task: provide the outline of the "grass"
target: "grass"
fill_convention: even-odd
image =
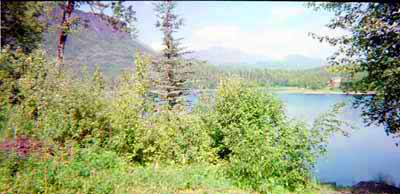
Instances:
[[[232,181],[224,176],[222,165],[214,165],[207,163],[201,163],[186,165],[161,165],[157,166],[153,165],[143,166],[125,162],[122,158],[118,157],[115,153],[107,151],[84,150],[73,156],[45,156],[33,157],[19,162],[18,172],[16,176],[9,176],[10,168],[13,164],[12,160],[8,159],[8,163],[3,163],[0,167],[0,172],[2,176],[0,179],[0,193],[105,193],[154,194],[223,194],[251,194],[256,193],[249,189],[238,188]],[[315,184],[313,189],[309,189],[298,193],[315,194],[338,194],[333,187]],[[273,194],[293,194],[286,191],[280,191]]]
[[[52,156],[45,155],[35,156],[27,159],[19,160],[14,160],[7,154],[2,154],[0,160],[6,161],[0,165],[0,193],[140,193],[146,194],[154,193],[158,194],[177,193],[228,193],[247,194],[252,192],[246,190],[240,189],[234,186],[233,182],[225,177],[220,166],[202,163],[187,165],[162,165],[158,166],[150,165],[146,166],[136,165],[124,161],[113,152],[105,151],[83,150],[73,156],[60,155]],[[18,173],[12,175],[12,169],[18,169]]]
[[[236,188],[230,180],[225,178],[217,166],[213,166],[205,164],[195,164],[188,166],[163,166],[155,168],[154,166],[146,166],[148,167],[137,166],[133,168],[129,175],[132,178],[130,183],[131,187],[117,189],[116,193],[124,193],[125,191],[129,193],[239,193],[251,193],[246,191]]]

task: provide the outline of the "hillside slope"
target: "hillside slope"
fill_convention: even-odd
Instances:
[[[81,25],[76,32],[71,33],[66,41],[65,52],[65,63],[72,66],[73,69],[79,69],[79,66],[88,65],[89,71],[92,71],[96,65],[99,65],[102,70],[109,76],[115,76],[123,70],[126,69],[134,69],[134,56],[136,49],[148,54],[154,55],[156,53],[151,48],[137,40],[132,39],[128,33],[114,30],[112,26],[108,24],[99,17],[91,13],[88,13],[77,10],[72,16],[77,16],[83,21],[87,21],[88,26]],[[44,34],[44,45],[45,49],[50,56],[56,56],[57,40],[58,42],[57,32],[54,28],[59,22],[58,18],[54,18],[49,21],[50,31]],[[52,14],[58,16],[61,12],[57,10]]]

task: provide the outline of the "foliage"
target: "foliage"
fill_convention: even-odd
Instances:
[[[331,134],[334,132],[341,132],[344,136],[348,136],[350,135],[349,131],[356,129],[356,127],[350,122],[342,120],[337,117],[342,111],[343,109],[346,105],[346,103],[342,102],[340,103],[335,104],[331,110],[320,115],[319,116],[316,120],[314,120],[313,126],[313,130],[318,130],[324,134],[326,134],[321,137],[328,138],[330,133]],[[322,143],[327,141],[327,139],[321,139],[320,142]]]
[[[144,130],[144,126],[142,122],[144,114],[152,109],[153,104],[145,103],[149,100],[147,96],[149,91],[148,70],[147,63],[137,51],[136,58],[136,73],[135,77],[132,73],[125,72],[117,86],[116,85],[115,93],[112,98],[110,109],[108,110],[111,123],[113,130],[112,147],[116,150],[131,154],[129,157],[132,161],[141,147],[138,142],[140,135],[139,133]],[[143,158],[135,160],[143,161]]]
[[[220,158],[228,161],[226,168],[227,175],[233,179],[239,186],[245,188],[249,187],[260,192],[282,192],[286,189],[295,190],[307,188],[311,181],[311,170],[315,164],[318,157],[325,152],[324,146],[328,136],[335,130],[324,130],[326,124],[322,124],[310,129],[304,124],[293,121],[287,121],[283,113],[283,104],[270,94],[258,90],[238,79],[228,79],[221,82],[217,91],[215,107],[212,108],[213,112],[208,117],[208,123],[213,142],[212,146],[215,147]],[[335,125],[335,123],[328,121],[329,124]]]
[[[62,143],[68,140],[76,140],[80,143],[86,137],[102,136],[107,129],[107,122],[105,119],[105,113],[103,108],[106,104],[103,93],[105,88],[101,82],[101,74],[97,73],[93,79],[87,76],[82,79],[75,79],[65,74],[58,75],[45,58],[43,52],[36,52],[31,55],[6,51],[1,56],[8,68],[1,69],[6,79],[4,79],[2,91],[5,98],[12,99],[4,105],[10,110],[8,114],[12,114],[6,123],[6,131],[17,130],[19,134],[26,134],[44,138],[49,137]],[[101,142],[106,140],[101,138]]]
[[[172,164],[190,164],[196,162],[201,162],[208,161],[208,159],[212,157],[210,146],[210,139],[202,121],[196,114],[192,114],[185,111],[174,109],[171,110],[167,107],[162,107],[159,113],[154,115],[149,121],[151,123],[151,127],[147,134],[148,140],[145,142],[154,142],[153,145],[149,144],[145,147],[150,151],[154,151],[154,157],[156,157],[152,160],[157,162],[162,161]]]
[[[130,33],[132,38],[135,38],[137,35],[137,30],[134,25],[134,23],[137,19],[135,16],[136,12],[133,9],[132,5],[126,6],[123,1],[103,2],[88,1],[86,2],[90,7],[92,12],[99,16],[113,26],[114,29],[119,30]],[[109,8],[110,8],[112,12],[112,17],[109,17],[104,14],[104,10],[108,9]]]
[[[156,4],[160,28],[164,35],[164,46],[163,57],[160,62],[155,61],[158,70],[154,72],[151,58],[138,52],[135,56],[135,71],[125,71],[116,82],[108,83],[98,65],[93,73],[84,67],[79,69],[81,75],[77,75],[66,68],[60,72],[42,50],[38,50],[28,53],[20,49],[13,51],[9,47],[1,51],[0,81],[0,122],[2,142],[0,142],[0,190],[9,193],[140,193],[186,192],[194,189],[214,193],[222,191],[246,193],[233,185],[263,193],[269,192],[276,193],[305,192],[313,185],[311,171],[319,155],[324,153],[327,138],[342,123],[335,118],[339,108],[323,116],[311,127],[299,122],[288,120],[285,116],[282,103],[271,95],[240,79],[248,73],[240,70],[234,72],[240,76],[222,80],[215,95],[205,96],[210,104],[199,104],[189,109],[178,102],[188,88],[188,61],[181,56],[185,53],[179,48],[179,40],[172,36],[183,22],[173,12],[176,4],[169,1]],[[110,3],[118,19],[132,20],[132,15],[125,15],[121,12],[132,12],[131,8],[125,9],[121,3]],[[265,70],[252,74],[257,78],[251,81],[271,82],[260,77],[276,73]],[[164,86],[162,98],[169,103],[165,105],[152,95],[153,90]],[[101,14],[108,6],[98,2],[91,4],[96,5]],[[87,2],[68,2],[73,8]],[[162,80],[154,80],[152,76],[159,75]],[[222,74],[217,69],[216,80]],[[70,22],[68,17],[60,23]],[[69,9],[67,16],[72,14],[73,9]],[[63,29],[64,34],[72,29]],[[279,75],[290,74],[284,71]]]
[[[9,134],[15,128],[19,133],[42,138],[48,138],[52,141],[63,144],[73,140],[83,146],[88,146],[94,144],[111,148],[117,152],[126,156],[131,161],[142,163],[152,162],[187,163],[206,161],[209,154],[209,138],[203,127],[202,121],[193,114],[188,114],[183,110],[166,110],[162,108],[159,113],[154,113],[154,101],[149,95],[150,80],[148,78],[148,69],[149,59],[137,53],[136,60],[137,67],[135,75],[126,73],[124,78],[112,93],[106,93],[107,88],[100,70],[95,71],[92,76],[87,73],[83,73],[83,78],[72,77],[67,74],[59,75],[46,66],[46,62],[43,55],[39,54],[18,56],[18,60],[13,59],[11,53],[7,53],[2,56],[5,61],[12,59],[16,66],[25,70],[19,79],[11,79],[3,84],[6,86],[18,85],[18,93],[13,95],[23,97],[18,104],[6,104],[13,108],[9,113],[14,115],[6,122]],[[44,68],[39,70],[35,67]]]
[[[271,95],[248,84],[236,77],[221,80],[215,97],[210,104],[200,104],[189,111],[185,106],[176,105],[172,108],[167,104],[159,104],[150,94],[152,81],[150,77],[150,58],[137,53],[135,59],[136,69],[135,73],[125,72],[117,84],[110,87],[104,79],[100,69],[91,74],[83,68],[82,76],[75,76],[70,72],[56,72],[53,64],[46,60],[42,51],[36,51],[30,54],[5,50],[0,57],[5,66],[1,69],[2,81],[2,93],[5,116],[2,125],[6,126],[3,136],[7,138],[23,135],[41,143],[43,148],[48,148],[51,143],[55,146],[47,151],[35,151],[26,158],[9,151],[2,153],[2,160],[7,161],[1,166],[2,180],[2,189],[14,192],[51,192],[72,193],[78,191],[99,193],[122,192],[129,192],[132,184],[145,187],[157,183],[146,183],[149,176],[152,181],[168,181],[163,178],[155,178],[160,169],[178,168],[179,166],[216,165],[221,168],[229,180],[242,188],[265,192],[284,193],[288,190],[303,191],[312,184],[311,170],[318,156],[325,151],[326,138],[335,128],[326,128],[327,123],[335,125],[334,114],[330,114],[313,128],[294,121],[288,121],[284,115],[282,103]],[[214,185],[214,182],[206,183],[198,179],[214,181],[215,173],[210,177],[203,175],[194,168],[194,174],[185,175],[189,180],[168,183],[179,189],[195,188],[199,185]],[[139,175],[127,169],[131,169],[127,162],[137,163],[147,170],[141,174],[144,178],[132,183]],[[220,187],[219,178],[215,186]],[[152,165],[155,171],[149,171]],[[190,176],[204,177],[197,179]]]
[[[334,69],[350,74],[350,80],[345,88],[346,91],[366,92],[373,91],[376,95],[368,96],[357,96],[353,106],[363,108],[363,115],[368,124],[384,124],[388,134],[398,134],[400,131],[400,70],[399,49],[400,33],[399,29],[400,21],[400,3],[336,3],[312,4],[309,6],[319,9],[325,9],[334,12],[335,16],[327,26],[334,30],[342,30],[348,33],[338,37],[322,37],[313,35],[321,41],[325,41],[339,48],[337,52],[329,59]]]
[[[8,169],[2,166],[2,190],[14,193],[28,193],[32,192],[39,193],[74,193],[78,192],[93,193],[109,193],[115,189],[114,185],[119,182],[118,176],[124,172],[120,168],[127,166],[115,153],[104,151],[100,152],[93,149],[87,150],[72,150],[70,154],[64,152],[56,153],[55,157],[47,154],[40,154],[33,155],[27,159],[23,160],[19,159],[19,172],[15,175],[11,175],[4,170]],[[112,177],[104,176],[106,173],[113,175]],[[2,159],[7,156],[2,155]]]
[[[176,105],[172,108],[167,104],[161,105],[151,95],[150,58],[139,53],[136,54],[136,73],[126,72],[116,84],[110,87],[104,78],[99,68],[92,74],[83,69],[82,76],[75,76],[70,72],[56,72],[53,64],[46,60],[44,53],[39,51],[28,54],[8,50],[1,53],[1,61],[6,65],[2,69],[2,97],[13,100],[4,100],[4,119],[1,124],[5,126],[4,136],[9,138],[15,135],[25,135],[46,145],[53,144],[61,149],[78,149],[79,154],[75,155],[69,151],[52,151],[44,159],[34,156],[24,159],[17,156],[6,159],[10,163],[3,167],[4,173],[10,173],[3,186],[15,191],[59,192],[74,192],[79,189],[86,192],[107,193],[120,189],[128,189],[129,180],[119,178],[130,173],[120,169],[126,167],[126,162],[136,163],[146,167],[153,166],[156,170],[166,166],[190,166],[200,164],[218,165],[225,170],[227,177],[240,187],[263,192],[285,192],[289,190],[302,190],[311,184],[311,170],[318,156],[324,152],[326,138],[334,129],[324,130],[326,123],[335,123],[334,114],[311,130],[303,124],[287,120],[284,114],[282,103],[269,94],[257,89],[256,85],[249,85],[238,78],[222,79],[215,97],[211,97],[210,104],[200,104],[189,111],[185,106]],[[204,183],[195,182],[177,183],[180,189],[184,183],[190,186]],[[58,159],[66,154],[70,156],[68,160]],[[108,173],[118,178],[107,179]],[[80,149],[89,151],[80,154]],[[23,178],[28,180],[26,184],[22,183]],[[99,160],[101,164],[90,164]],[[121,164],[115,159],[124,160]],[[101,163],[111,161],[110,165]],[[13,187],[9,182],[16,182]],[[17,171],[18,175],[11,174]]]
[[[14,153],[19,157],[23,158],[26,157],[33,152],[34,152],[41,148],[41,143],[25,136],[15,136],[13,140],[7,139],[3,140],[0,145],[0,149],[5,152],[10,152]]]
[[[283,118],[282,104],[281,104],[271,96],[266,96],[261,92],[255,92],[251,87],[247,87],[244,83],[238,80],[222,80],[217,91],[215,110],[216,114],[214,117],[216,121],[216,127],[213,131],[214,146],[219,147],[219,153],[221,158],[225,158],[228,153],[232,151],[228,148],[232,148],[241,142],[241,136],[245,135],[245,130],[253,131],[256,128],[262,128],[267,125],[276,126]]]
[[[118,86],[109,111],[113,131],[112,146],[117,152],[124,153],[127,158],[131,161],[142,163],[156,162],[179,163],[188,163],[202,161],[206,161],[207,150],[208,146],[207,142],[208,136],[203,132],[202,123],[193,115],[187,114],[183,111],[178,109],[170,110],[159,107],[158,112],[154,112],[155,108],[155,102],[150,93],[151,80],[149,78],[149,58],[136,54],[136,68],[135,75],[126,73]]]
[[[59,148],[51,155],[47,153],[36,153],[25,159],[19,158],[17,156],[3,152],[0,153],[0,191],[7,193],[76,193],[80,192],[89,193],[168,193],[174,192],[185,193],[185,190],[203,190],[211,193],[235,191],[241,193],[250,193],[235,188],[230,180],[223,177],[219,167],[203,163],[200,163],[188,166],[163,166],[162,168],[156,169],[150,166],[133,166],[126,162],[114,152],[101,149],[95,147],[82,149],[73,146],[65,149]]]
[[[42,131],[48,136],[60,143],[63,143],[70,140],[74,140],[80,143],[96,143],[103,144],[109,138],[108,133],[110,129],[109,122],[107,116],[106,107],[108,106],[106,97],[104,96],[105,88],[101,73],[97,71],[92,78],[87,74],[81,79],[74,79],[67,76],[58,80],[55,84],[63,89],[57,90],[51,95],[54,95],[40,120],[42,124]]]
[[[22,48],[25,52],[29,52],[36,48],[37,48],[42,39],[42,34],[45,29],[44,23],[39,20],[39,16],[43,13],[45,9],[42,2],[27,1],[25,2],[5,1],[1,3],[1,44],[2,50],[7,44],[14,50],[17,48]]]
[[[15,52],[9,49],[6,49],[1,52],[0,60],[2,65],[0,68],[0,75],[1,83],[0,87],[1,97],[1,106],[3,111],[7,111],[5,116],[7,118],[3,124],[3,129],[20,128],[22,129],[21,133],[31,134],[31,129],[35,127],[35,122],[39,115],[39,111],[44,108],[44,104],[42,103],[47,95],[46,90],[47,85],[44,84],[48,71],[44,66],[45,59],[44,54],[39,51],[35,52],[31,55],[28,55],[19,50]]]

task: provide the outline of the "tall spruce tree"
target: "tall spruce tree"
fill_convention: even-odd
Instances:
[[[155,61],[155,70],[157,77],[155,81],[158,95],[161,97],[161,100],[167,102],[171,108],[177,104],[183,102],[181,96],[182,98],[189,89],[184,85],[188,81],[190,73],[192,73],[189,68],[193,64],[182,57],[187,53],[180,47],[182,38],[174,38],[174,34],[183,24],[183,19],[173,12],[176,7],[177,3],[172,1],[163,1],[155,4],[155,9],[158,20],[156,24],[163,34],[163,49],[161,58]]]

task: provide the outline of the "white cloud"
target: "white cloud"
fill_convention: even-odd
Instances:
[[[144,1],[143,3],[146,5],[153,6],[153,3],[159,3],[159,1]]]
[[[235,25],[214,25],[212,26],[205,26],[194,29],[193,35],[188,39],[189,47],[195,50],[206,49],[213,46],[239,49],[244,52],[251,55],[256,55],[279,59],[291,54],[299,54],[311,57],[319,57],[326,58],[334,49],[325,43],[321,43],[308,35],[308,32],[320,32],[322,29],[290,29],[278,28],[270,26],[266,26],[250,31]],[[325,33],[330,31],[324,30]],[[298,13],[294,11],[293,13]]]
[[[162,44],[163,43],[157,42],[152,42],[150,45],[151,48],[156,51],[160,51],[164,48]]]

